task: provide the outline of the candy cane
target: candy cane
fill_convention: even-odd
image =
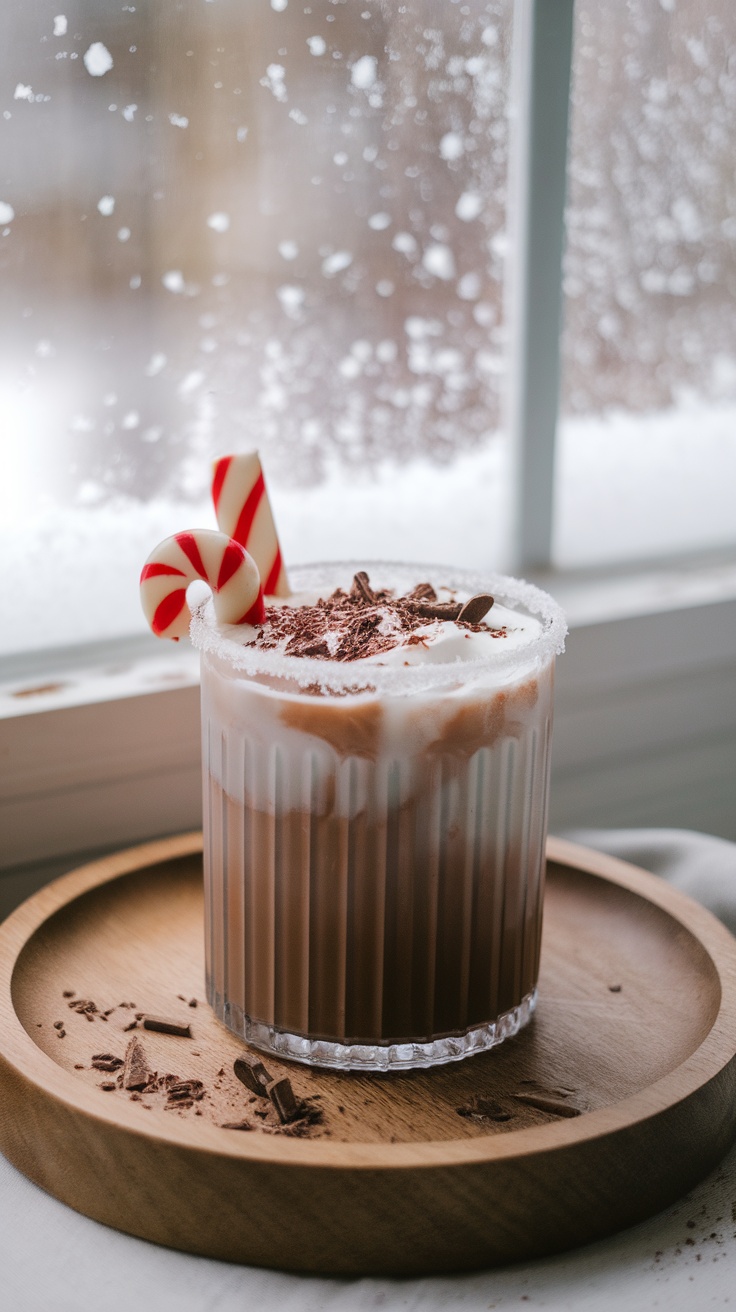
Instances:
[[[218,531],[197,529],[178,533],[162,541],[150,555],[142,570],[140,578],[141,602],[148,622],[156,636],[177,639],[188,634],[191,614],[186,597],[187,586],[196,579],[204,580],[212,588],[215,611],[218,621],[225,624],[261,624],[265,618],[264,605],[259,573],[255,562],[243,546]]]
[[[213,468],[212,494],[219,529],[245,547],[254,558],[263,580],[264,595],[289,596],[290,590],[283,562],[274,520],[264,480],[260,459],[256,451],[245,454],[226,456],[215,461]]]

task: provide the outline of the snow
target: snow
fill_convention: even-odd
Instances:
[[[176,294],[183,293],[185,289],[185,284],[182,272],[178,270],[171,270],[162,275],[162,282],[165,288],[169,291]]]
[[[455,263],[452,251],[447,245],[440,243],[434,243],[425,249],[422,259],[422,264],[428,272],[444,280],[451,280],[455,275]]]
[[[224,233],[230,228],[230,216],[224,212],[214,212],[207,219],[207,226],[214,231],[218,233]]]
[[[345,269],[352,263],[353,256],[350,252],[344,251],[339,251],[327,256],[323,261],[322,266],[322,272],[325,277],[331,277]]]
[[[197,506],[158,499],[145,503],[119,497],[106,503],[52,510],[16,525],[3,547],[11,553],[12,564],[0,581],[0,610],[14,620],[3,627],[8,652],[43,644],[55,645],[146,631],[138,597],[138,580],[142,564],[158,541],[178,530],[194,526],[215,527],[214,513],[207,501]],[[359,478],[334,468],[321,486],[308,490],[271,486],[271,497],[286,558],[294,563],[317,559],[364,558],[446,559],[450,563],[492,562],[498,534],[497,499],[493,485],[497,480],[499,448],[462,460],[448,468],[417,461],[399,471],[387,465]],[[492,506],[494,526],[489,534],[487,515]]]
[[[14,219],[15,215],[14,209],[8,202],[0,201],[0,225],[8,224]]]
[[[276,293],[283,310],[291,317],[297,315],[301,308],[305,295],[304,288],[292,285],[283,285],[278,288]]]
[[[187,398],[200,387],[205,380],[205,374],[200,370],[192,370],[186,374],[179,385],[178,390],[179,395],[185,399]]]
[[[399,232],[394,237],[392,243],[393,249],[408,256],[417,252],[417,242],[412,234],[405,232]]]
[[[736,485],[736,402],[710,405],[693,401],[680,407],[639,416],[619,412],[603,417],[567,419],[560,427],[556,559],[561,566],[592,565],[605,560],[633,561],[651,552],[720,546],[734,542],[733,489]],[[8,566],[0,579],[0,612],[13,620],[2,626],[4,649],[10,651],[146,632],[138,598],[138,577],[142,563],[159,540],[183,528],[216,526],[210,503],[158,498],[145,502],[110,494],[91,483],[77,506],[34,505],[32,460],[6,491],[0,551]],[[345,558],[437,561],[480,569],[507,569],[505,546],[510,506],[504,443],[497,437],[446,465],[419,458],[402,465],[385,461],[370,468],[329,465],[324,481],[313,487],[281,485],[266,472],[286,564]],[[348,357],[359,367],[364,352],[357,341]]]
[[[272,62],[267,68],[265,77],[260,79],[260,84],[270,90],[276,99],[282,103],[287,101],[288,97],[285,85],[285,70],[283,66]]]
[[[456,205],[455,210],[457,217],[466,222],[472,221],[480,215],[483,209],[484,203],[483,198],[480,194],[471,192],[464,192],[459,198]]]
[[[459,159],[464,153],[464,145],[462,137],[457,132],[448,132],[442,138],[440,142],[440,154],[443,159],[449,161],[453,161]]]
[[[93,42],[82,57],[89,76],[99,77],[109,72],[113,65],[113,59],[105,45],[101,42]]]
[[[377,61],[373,56],[365,55],[356,60],[351,69],[351,84],[358,89],[367,90],[374,86],[377,78]]]
[[[475,272],[468,272],[459,279],[456,290],[459,298],[465,300],[472,300],[477,299],[480,294],[482,283],[480,275]]]
[[[693,397],[676,407],[637,416],[618,410],[601,417],[574,417],[562,424],[557,459],[557,478],[555,557],[560,566],[595,565],[611,559],[636,560],[648,555],[715,546],[736,542],[736,520],[733,509],[736,480],[736,404],[706,405]]]

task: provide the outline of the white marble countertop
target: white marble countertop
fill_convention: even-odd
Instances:
[[[545,1309],[555,1312],[649,1311],[688,1312],[736,1303],[736,1146],[712,1173],[688,1195],[644,1223],[590,1246],[536,1262],[466,1275],[404,1280],[307,1277],[232,1265],[175,1252],[129,1237],[82,1217],[37,1188],[0,1157],[0,1303],[11,1312],[127,1312],[137,1307],[163,1312],[252,1312],[261,1307],[308,1312],[364,1312],[378,1307],[389,1312],[453,1308],[468,1312]],[[733,929],[736,925],[736,845],[682,831],[581,831],[569,836],[655,871],[703,901]]]

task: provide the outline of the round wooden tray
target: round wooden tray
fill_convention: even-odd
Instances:
[[[710,914],[658,879],[620,861],[550,839],[542,973],[538,1013],[528,1029],[496,1050],[434,1071],[387,1075],[337,1074],[263,1059],[274,1076],[288,1072],[296,1094],[321,1113],[294,1133],[235,1079],[232,1062],[244,1047],[216,1020],[203,1000],[201,836],[187,835],[124,852],[69,874],[30,898],[0,929],[0,1147],[15,1165],[54,1196],[103,1223],[167,1246],[225,1259],[311,1272],[408,1274],[467,1269],[540,1255],[585,1242],[650,1215],[683,1192],[715,1164],[736,1135],[736,942]],[[205,1096],[178,1102],[171,1097],[172,1078],[134,1098],[91,1061],[98,1054],[122,1055],[135,1034],[158,1075],[201,1080]],[[131,1029],[137,1013],[163,1014],[191,1024],[191,1038]],[[245,1122],[251,1132],[222,1127]]]

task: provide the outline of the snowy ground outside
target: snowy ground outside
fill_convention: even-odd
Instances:
[[[577,418],[562,424],[558,459],[556,564],[563,568],[639,559],[652,554],[736,543],[736,404],[706,405],[693,403],[641,417],[619,413],[606,418]],[[462,455],[449,466],[418,460],[398,467],[380,466],[361,475],[334,467],[324,483],[304,491],[271,486],[271,495],[287,564],[326,559],[403,559],[505,569],[509,501],[503,443],[500,438],[476,452]],[[11,653],[146,632],[138,597],[138,578],[143,561],[161,538],[186,527],[216,527],[211,506],[121,499],[93,507],[55,509],[0,531],[0,548],[5,567],[0,584],[0,652]]]

